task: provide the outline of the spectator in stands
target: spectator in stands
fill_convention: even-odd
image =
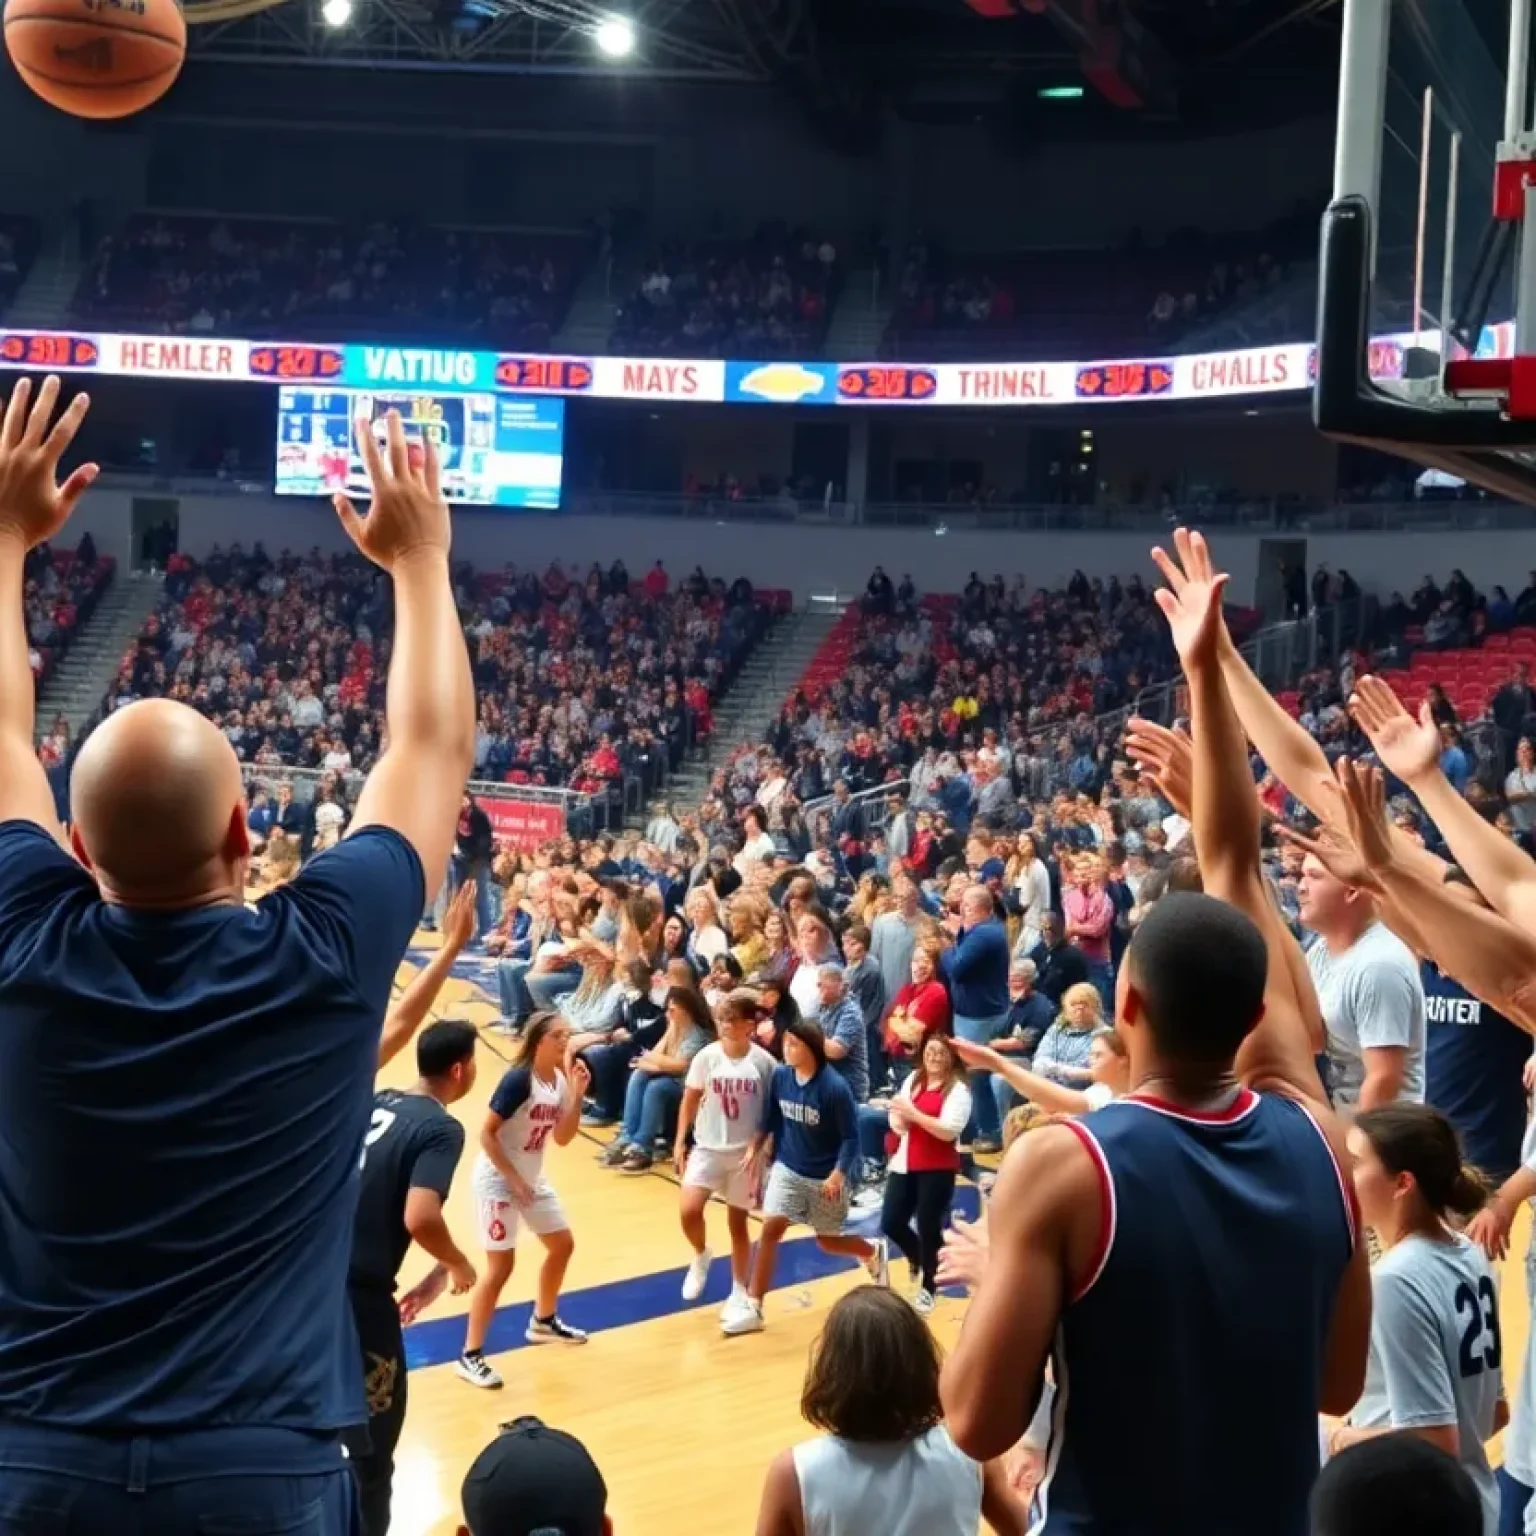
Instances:
[[[633,1058],[621,1129],[601,1158],[604,1166],[639,1173],[650,1169],[656,1144],[664,1139],[669,1146],[683,1092],[683,1081],[693,1057],[714,1038],[715,1028],[706,1002],[694,988],[672,985],[665,1000],[666,1030],[658,1044]]]
[[[956,1035],[987,1045],[1006,1027],[1009,1004],[1008,991],[1009,952],[1005,930],[995,913],[994,897],[984,886],[966,887],[956,916],[947,923],[957,942],[940,957],[940,972],[949,987]],[[1001,1128],[985,1072],[971,1075],[974,1135],[968,1138],[976,1152],[997,1151],[1001,1145]]]

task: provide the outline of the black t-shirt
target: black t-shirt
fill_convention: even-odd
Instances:
[[[103,903],[93,878],[36,824],[0,823],[0,1416],[118,1434],[256,1424],[320,1433],[360,1422],[364,1404],[346,1281],[362,1147],[372,1097],[380,1029],[399,962],[421,914],[425,886],[419,857],[395,831],[369,827],[314,858],[293,881],[254,903],[172,912],[129,910]]]
[[[376,1093],[365,1146],[349,1276],[349,1284],[392,1291],[412,1239],[405,1225],[405,1208],[411,1189],[429,1189],[446,1201],[466,1137],[462,1125],[436,1100],[427,1095],[388,1089]]]

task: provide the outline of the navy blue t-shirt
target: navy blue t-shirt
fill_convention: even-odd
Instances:
[[[1527,1117],[1522,1072],[1532,1049],[1532,1037],[1426,960],[1420,964],[1426,1003],[1425,1100],[1445,1114],[1461,1137],[1467,1160],[1499,1183],[1517,1169]]]
[[[94,880],[39,826],[16,820],[0,824],[0,1415],[116,1433],[241,1424],[324,1432],[361,1421],[364,1407],[346,1285],[360,1168],[383,1018],[396,969],[424,906],[424,876],[418,855],[395,831],[371,827],[316,857],[292,882],[256,903],[169,913],[124,910],[101,901]]]

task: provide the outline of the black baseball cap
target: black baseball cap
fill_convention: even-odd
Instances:
[[[461,1491],[463,1518],[473,1536],[604,1536],[607,1489],[598,1468],[584,1445],[570,1434],[549,1427],[536,1417],[524,1416],[504,1425],[498,1437],[482,1451],[467,1473]]]

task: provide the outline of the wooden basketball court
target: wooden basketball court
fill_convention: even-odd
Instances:
[[[637,1176],[601,1168],[596,1160],[610,1132],[582,1132],[568,1148],[550,1148],[545,1171],[571,1217],[576,1244],[561,1314],[593,1335],[585,1347],[527,1346],[522,1339],[542,1251],[535,1237],[526,1239],[485,1351],[507,1383],[501,1391],[483,1391],[457,1378],[452,1363],[461,1348],[466,1298],[444,1296],[407,1334],[410,1404],[397,1461],[392,1536],[451,1536],[458,1524],[458,1488],[470,1463],[502,1422],[529,1413],[581,1436],[610,1485],[610,1510],[618,1536],[720,1536],[753,1530],[764,1469],[775,1452],[810,1433],[799,1417],[797,1402],[808,1348],[831,1302],[865,1278],[856,1264],[823,1256],[805,1236],[785,1243],[763,1333],[731,1339],[720,1335],[716,1315],[729,1285],[724,1212],[710,1208],[711,1245],[717,1256],[709,1287],[700,1303],[684,1303],[679,1290],[690,1251],[677,1226],[677,1185],[668,1167]],[[447,1213],[455,1238],[479,1265],[468,1178],[481,1118],[513,1044],[492,1032],[481,1036],[478,1082],[456,1110],[468,1140]],[[1502,1265],[1506,1390],[1511,1396],[1524,1356],[1529,1321],[1521,1266],[1531,1224],[1523,1212],[1515,1228],[1514,1258]],[[434,1012],[488,1023],[496,1011],[471,983],[450,979]],[[941,1343],[954,1340],[964,1301],[941,1298],[931,1323]],[[413,1054],[407,1050],[381,1075],[381,1084],[402,1085],[414,1079]],[[431,1262],[413,1249],[401,1285],[415,1284]],[[897,1260],[892,1284],[905,1291],[905,1265]]]

